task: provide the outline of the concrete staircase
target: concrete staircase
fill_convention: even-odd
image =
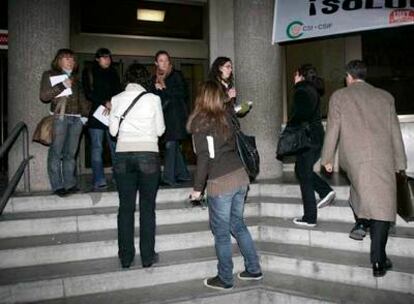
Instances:
[[[299,186],[262,182],[251,186],[245,210],[248,225],[259,251],[265,276],[263,282],[246,283],[235,280],[236,287],[230,292],[218,292],[205,288],[202,284],[202,278],[216,274],[216,259],[213,246],[213,239],[208,226],[208,209],[190,207],[185,200],[191,189],[160,189],[157,199],[157,226],[156,251],[160,253],[160,262],[149,269],[140,268],[138,256],[137,264],[128,270],[122,270],[117,259],[116,216],[118,202],[117,193],[91,193],[74,195],[63,199],[56,196],[13,197],[0,220],[0,303],[38,302],[51,303],[239,303],[414,303],[414,224],[408,224],[398,218],[395,231],[389,238],[388,253],[395,267],[382,278],[373,278],[369,257],[369,236],[363,241],[355,241],[347,237],[353,222],[352,213],[346,203],[349,188],[345,186],[335,187],[337,199],[336,205],[319,210],[318,227],[311,229],[299,227],[291,222],[292,217],[302,214]],[[235,272],[243,269],[243,261],[235,245]],[[136,246],[140,238],[137,229]]]

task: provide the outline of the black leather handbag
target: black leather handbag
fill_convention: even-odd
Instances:
[[[398,215],[408,222],[410,221],[414,221],[414,178],[407,176],[404,172],[396,173],[397,191],[397,211]]]
[[[276,158],[281,161],[286,156],[295,155],[308,149],[312,146],[310,132],[310,128],[309,124],[302,124],[304,125],[292,126],[288,125],[284,128],[279,137],[276,154]]]
[[[232,116],[232,123],[234,127],[236,140],[237,151],[240,158],[244,166],[246,171],[250,178],[250,180],[254,180],[260,172],[260,158],[259,153],[257,149],[255,138],[254,136],[250,136],[243,133],[240,129],[240,125],[236,118]]]

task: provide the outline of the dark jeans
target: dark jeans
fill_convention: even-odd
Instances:
[[[303,220],[309,223],[316,223],[317,219],[317,212],[315,194],[315,190],[319,195],[321,199],[333,190],[326,182],[313,171],[313,167],[319,158],[321,153],[321,147],[319,147],[310,149],[296,156],[295,171],[296,175],[299,180],[303,203],[304,209],[304,213]]]
[[[75,158],[79,143],[80,136],[82,131],[83,125],[79,117],[65,116],[56,116],[54,120],[53,129],[53,139],[48,151],[48,155],[47,166],[50,183],[53,191],[64,188],[67,189],[74,187],[77,183],[76,170],[76,160]]]
[[[163,175],[163,180],[168,183],[173,184],[180,180],[189,180],[191,177],[186,165],[182,152],[180,148],[180,141],[167,141],[165,145],[165,157]]]
[[[105,135],[109,146],[112,162],[114,159],[116,142],[114,140],[110,135],[108,130],[95,128],[89,128],[89,133],[91,141],[91,165],[93,173],[93,184],[94,188],[106,185],[106,180],[104,172],[103,157],[103,144]]]
[[[123,152],[115,154],[114,172],[117,184],[120,203],[118,213],[118,237],[119,257],[127,259],[135,254],[134,239],[134,214],[136,205],[137,191],[139,191],[140,231],[140,252],[142,263],[149,263],[154,259],[155,235],[155,230],[156,226],[155,219],[155,202],[158,189],[160,174],[160,162],[158,153],[154,152]]]

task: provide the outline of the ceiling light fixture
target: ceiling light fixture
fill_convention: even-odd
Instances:
[[[144,21],[159,22],[163,22],[165,17],[165,11],[161,10],[145,9],[137,9],[137,20]]]

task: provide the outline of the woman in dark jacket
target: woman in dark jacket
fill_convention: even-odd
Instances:
[[[188,116],[187,101],[188,97],[187,88],[183,77],[181,73],[173,68],[169,54],[165,51],[158,51],[155,56],[156,74],[153,79],[152,83],[151,92],[157,95],[161,98],[166,127],[166,131],[163,138],[165,142],[165,156],[163,176],[163,182],[168,185],[172,186],[179,182],[191,180],[190,174],[187,168],[185,160],[180,147],[180,141],[188,137],[185,126]]]
[[[302,218],[294,218],[293,222],[298,225],[312,227],[316,226],[317,218],[317,207],[321,208],[330,204],[335,197],[335,193],[332,188],[313,171],[313,167],[316,162],[320,158],[324,135],[324,130],[321,122],[320,103],[320,97],[323,93],[324,89],[323,80],[317,76],[316,70],[311,64],[304,64],[295,73],[294,80],[295,81],[293,106],[291,118],[288,123],[290,125],[296,125],[309,124],[311,140],[313,145],[310,149],[303,151],[296,155],[295,171],[300,183],[300,186],[304,208],[304,214]],[[320,201],[316,205],[315,191],[320,195]]]
[[[240,280],[261,280],[262,275],[255,247],[250,234],[243,220],[244,201],[249,183],[249,178],[236,151],[235,136],[233,126],[231,122],[231,113],[227,111],[224,102],[226,98],[217,82],[208,81],[201,88],[196,100],[195,108],[186,126],[193,136],[193,141],[197,158],[197,167],[194,179],[194,186],[189,199],[199,199],[206,184],[208,195],[209,221],[214,236],[216,253],[218,260],[218,275],[204,280],[205,286],[215,289],[231,289],[233,285],[233,271],[231,235],[235,237],[245,261],[246,270],[238,274]]]

